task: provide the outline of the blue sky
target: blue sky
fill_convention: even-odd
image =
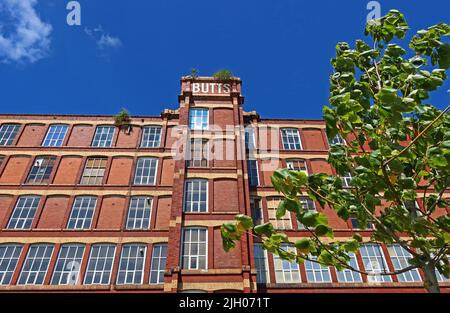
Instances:
[[[161,0],[157,1],[139,0],[127,1],[81,0],[81,26],[69,26],[66,22],[68,0],[6,0],[15,2],[27,9],[21,13],[26,17],[35,17],[33,27],[36,31],[37,48],[44,51],[34,50],[22,55],[17,51],[9,56],[9,61],[0,63],[0,113],[83,114],[115,114],[124,106],[134,115],[158,115],[163,108],[176,108],[180,76],[189,74],[191,68],[198,68],[201,75],[210,75],[218,69],[227,68],[242,79],[246,110],[257,110],[264,118],[321,118],[322,106],[328,102],[328,78],[331,71],[329,60],[333,57],[335,44],[340,41],[352,42],[362,37],[367,13],[367,1],[355,0],[324,0],[318,1],[285,0],[281,1],[249,0],[208,1],[204,0]],[[380,1],[382,14],[395,7],[404,13],[413,31],[441,22],[450,22],[450,0],[409,1],[401,0]],[[446,81],[440,92],[434,94],[428,102],[441,108],[448,105],[450,82]],[[15,29],[4,9],[0,14],[0,35],[6,35]]]

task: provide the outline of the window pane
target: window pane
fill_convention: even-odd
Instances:
[[[189,112],[189,123],[190,129],[199,130],[204,130],[208,129],[209,123],[208,109],[191,108]]]
[[[369,275],[367,280],[370,282],[392,282],[390,275],[377,275],[375,273],[389,272],[389,270],[386,262],[380,245],[376,244],[362,244],[360,250],[362,260],[366,271],[371,272],[376,275]]]
[[[22,251],[22,245],[2,244],[0,247],[0,285],[10,285],[12,277],[16,268],[18,260]]]
[[[273,255],[276,280],[277,283],[296,283],[301,282],[299,268],[298,264],[295,262],[289,262],[285,260],[280,259],[277,255]],[[282,249],[288,252],[296,254],[296,250],[293,245],[283,244]]]
[[[155,158],[138,158],[135,173],[134,184],[137,185],[154,185],[155,183],[157,168],[157,161],[159,161]]]
[[[269,271],[267,256],[267,251],[263,249],[263,247],[261,243],[255,243],[254,246],[254,258],[256,266],[257,272],[257,283],[266,283],[270,282],[270,278]]]
[[[49,147],[57,147],[62,146],[64,139],[68,129],[68,125],[50,125],[45,138],[42,144],[42,146]]]
[[[302,146],[300,140],[298,129],[290,128],[281,129],[282,135],[283,148],[286,150],[301,150]]]
[[[37,157],[31,169],[27,179],[26,183],[33,184],[48,184],[56,160],[56,156],[45,156],[43,157]]]
[[[18,285],[41,285],[44,283],[45,275],[46,275],[53,251],[53,245],[42,244],[30,245],[30,247],[27,256],[23,265],[21,273],[18,280]]]
[[[183,247],[181,264],[182,268],[189,269],[207,269],[207,229],[201,228],[188,228],[183,230],[182,247]]]
[[[96,201],[97,201],[96,197],[90,197],[83,196],[79,197],[76,197],[74,201],[69,219],[67,225],[67,229],[90,229],[96,205]]]
[[[79,275],[83,256],[85,247],[79,244],[68,244],[66,245],[62,245],[60,250],[51,282],[52,285],[74,285],[79,284]]]
[[[14,124],[2,124],[0,128],[0,146],[7,146],[12,145],[13,142],[17,134],[20,127],[20,125]]]
[[[144,265],[145,261],[146,249],[146,245],[142,244],[127,244],[123,245],[121,255],[119,268],[117,280],[117,284],[142,284]]]
[[[208,140],[202,139],[192,139],[190,142],[189,147],[186,151],[186,165],[190,167],[208,167]]]
[[[84,284],[88,285],[95,284],[102,284],[106,285],[110,284],[111,273],[114,262],[116,245],[108,244],[97,244],[92,246],[85,277]]]
[[[184,201],[184,212],[208,212],[207,201],[207,180],[202,180],[192,179],[185,182]]]
[[[7,228],[10,229],[30,229],[41,197],[35,196],[20,196],[17,202],[12,215],[9,221]]]
[[[130,203],[128,212],[127,225],[127,229],[150,229],[150,222],[152,202],[152,198],[148,197],[132,197]]]
[[[141,143],[141,147],[146,148],[153,148],[158,147],[160,146],[161,134],[161,127],[157,126],[145,126],[143,129],[143,133]]]
[[[407,251],[397,244],[389,245],[388,248],[389,254],[395,270],[398,271],[410,266],[408,260],[412,258],[411,254]],[[417,269],[414,269],[397,275],[398,280],[401,282],[420,282],[421,280],[419,273]]]
[[[273,225],[275,229],[292,229],[291,216],[290,212],[288,210],[285,215],[279,219],[276,218],[276,213],[278,206],[282,199],[283,198],[276,197],[274,198],[267,198],[268,214],[269,222]]]
[[[153,247],[153,251],[152,258],[150,274],[150,283],[153,284],[164,283],[164,273],[166,265],[167,251],[167,245],[165,244],[155,244]]]
[[[337,271],[337,277],[339,282],[362,282],[362,279],[360,273],[353,271],[349,269],[345,269],[341,271]],[[359,267],[357,261],[356,255],[353,253],[349,253],[350,261],[348,264],[352,267],[359,270]]]
[[[80,183],[84,185],[101,185],[103,181],[107,163],[107,158],[88,158],[86,164]]]
[[[114,126],[97,126],[96,130],[92,144],[92,147],[111,147],[112,145],[112,141],[114,136],[115,128]]]
[[[258,168],[257,164],[257,160],[247,160],[248,172],[249,185],[252,187],[255,187],[259,185]]]

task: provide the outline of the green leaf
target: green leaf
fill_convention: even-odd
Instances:
[[[239,214],[235,216],[235,219],[240,222],[244,229],[248,230],[252,228],[253,228],[253,221],[251,217],[241,214]]]
[[[305,238],[300,240],[299,240],[294,243],[294,246],[298,249],[303,252],[303,251],[307,251],[310,247],[311,243],[309,238]]]
[[[450,68],[450,43],[444,43],[437,49],[439,61],[439,65],[441,67],[439,68],[446,69]]]
[[[269,238],[272,234],[274,230],[273,225],[270,223],[266,223],[264,224],[258,225],[254,227],[254,232],[259,235],[265,235]]]
[[[327,226],[322,224],[320,224],[316,226],[315,230],[315,234],[318,236],[322,236],[333,237],[332,229]]]

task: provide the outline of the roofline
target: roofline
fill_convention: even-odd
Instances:
[[[34,117],[32,116],[41,117],[102,117],[113,118],[115,114],[109,115],[99,115],[79,114],[44,114],[38,113],[40,114],[19,113],[0,113],[0,116],[13,116],[18,117],[25,116]],[[130,115],[130,118],[161,118],[161,116],[152,116],[134,115]]]
[[[317,122],[324,122],[324,120],[322,119],[301,119],[283,118],[262,118],[259,120],[264,121],[300,121]]]

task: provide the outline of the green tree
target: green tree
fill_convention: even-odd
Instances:
[[[409,28],[402,13],[392,9],[387,15],[366,24],[365,33],[371,37],[370,43],[357,39],[354,49],[346,42],[337,43],[336,55],[331,61],[334,71],[330,78],[330,89],[329,106],[323,107],[323,117],[326,123],[326,131],[329,138],[340,136],[346,143],[331,145],[327,160],[339,175],[333,176],[321,173],[308,176],[302,172],[279,168],[271,178],[274,188],[284,196],[275,214],[279,219],[288,212],[294,212],[297,220],[305,226],[308,236],[296,242],[290,242],[286,234],[276,231],[270,223],[254,226],[250,217],[243,215],[236,216],[236,222],[222,225],[221,231],[224,249],[229,251],[245,232],[261,239],[264,249],[287,260],[302,263],[307,259],[325,266],[334,266],[339,270],[348,269],[367,274],[374,274],[358,270],[350,266],[348,253],[357,251],[363,241],[386,244],[398,244],[412,255],[408,267],[392,272],[382,272],[381,275],[399,274],[415,268],[421,268],[425,274],[424,287],[430,292],[439,292],[435,268],[446,277],[449,275],[450,214],[437,214],[435,210],[449,206],[448,199],[443,199],[444,192],[448,190],[450,179],[450,116],[447,112],[449,107],[442,111],[431,105],[424,103],[430,92],[441,86],[446,78],[445,70],[450,67],[450,44],[441,42],[441,38],[450,35],[450,26],[441,23],[420,31],[411,39],[408,52],[398,44],[391,42],[395,38],[402,39]],[[351,217],[356,218],[359,228],[364,229],[369,222],[375,227],[369,238],[364,238],[356,231],[351,239],[336,238],[325,213],[309,211],[303,208],[298,198],[302,194],[335,211],[340,218],[347,221]],[[282,248],[283,243],[293,243],[297,249],[297,253],[290,253]],[[348,173],[352,176],[350,189],[343,187],[342,177]],[[423,198],[423,206],[420,210],[414,203],[419,197]]]

